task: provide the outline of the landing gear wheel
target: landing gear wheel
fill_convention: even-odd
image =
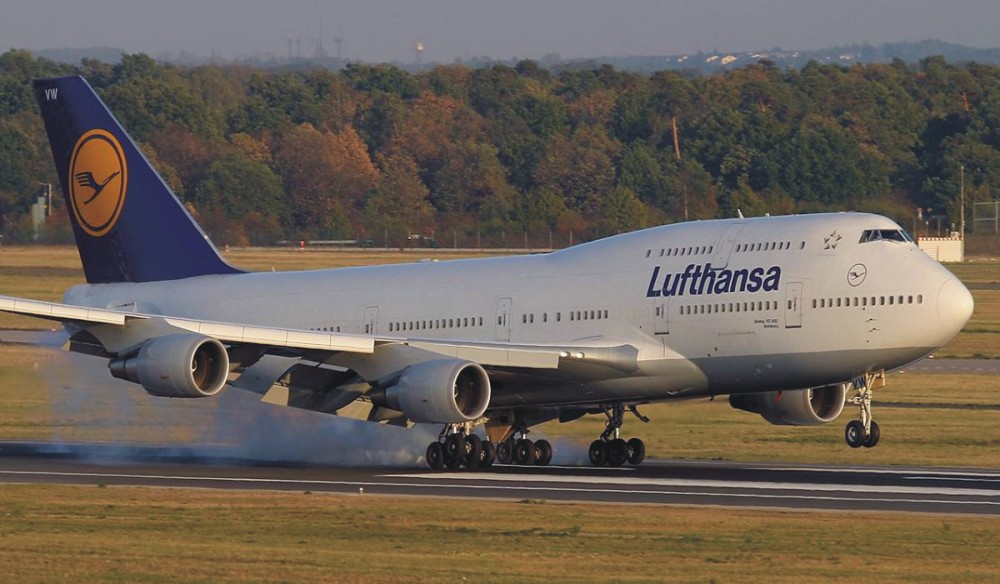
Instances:
[[[505,441],[498,443],[496,447],[496,452],[497,462],[504,464],[510,464],[513,460],[514,445],[512,440],[505,440]]]
[[[628,457],[628,446],[625,440],[620,438],[616,438],[608,442],[607,449],[607,463],[609,466],[618,467],[622,466],[626,461]]]
[[[465,441],[465,437],[459,433],[455,433],[448,436],[445,441],[443,446],[446,459],[458,458],[460,462],[463,459],[466,452]]]
[[[482,444],[482,454],[480,460],[480,468],[488,468],[492,466],[496,460],[497,448],[491,441],[484,441]]]
[[[474,469],[479,467],[482,454],[482,441],[476,434],[470,434],[465,437],[465,445],[463,463],[468,469]]]
[[[446,453],[445,455],[445,465],[448,470],[453,471],[457,470],[461,467],[463,460],[462,454],[453,457],[449,457]]]
[[[645,446],[643,441],[638,438],[633,438],[627,441],[628,451],[627,463],[636,466],[642,463],[645,457]]]
[[[514,460],[517,464],[529,466],[534,464],[536,459],[535,447],[531,440],[527,439],[522,439],[517,441],[514,452]]]
[[[534,444],[536,456],[535,464],[539,466],[547,466],[551,461],[553,453],[553,449],[550,443],[546,440],[542,439],[535,442]]]
[[[870,430],[868,435],[863,442],[863,446],[867,448],[871,448],[878,444],[880,437],[880,429],[876,421],[870,421]]]
[[[852,420],[847,425],[845,429],[845,439],[848,445],[852,448],[860,448],[864,443],[866,439],[863,424],[857,420]]]
[[[595,466],[604,466],[607,461],[607,444],[602,440],[595,440],[589,447],[588,455],[591,463]]]
[[[426,461],[429,467],[434,470],[442,470],[445,466],[443,446],[438,442],[432,442],[428,447],[425,454]]]

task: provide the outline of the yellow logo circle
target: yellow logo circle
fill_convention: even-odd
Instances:
[[[127,184],[127,166],[123,149],[115,137],[105,130],[94,129],[81,136],[74,148],[69,167],[69,197],[74,215],[81,228],[90,235],[97,237],[105,235],[116,223],[123,208]]]

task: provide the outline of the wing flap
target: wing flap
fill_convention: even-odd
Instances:
[[[0,296],[0,311],[37,317],[62,322],[81,322],[99,324],[108,324],[125,325],[126,314],[121,312],[61,304],[4,296]]]
[[[473,344],[454,344],[443,342],[432,342],[408,341],[407,344],[413,347],[440,354],[474,362],[484,366],[554,369],[559,366],[560,353],[558,349],[529,349],[506,346],[484,346]]]
[[[115,345],[129,346],[127,322],[158,320],[173,328],[206,335],[227,343],[249,344],[307,350],[340,352],[373,353],[375,344],[375,337],[257,326],[155,315],[140,314],[23,299],[14,297],[0,296],[0,311],[83,325],[112,325],[119,328],[118,333],[121,338]],[[139,342],[148,337],[135,338],[133,342]],[[148,326],[138,328],[148,332]]]

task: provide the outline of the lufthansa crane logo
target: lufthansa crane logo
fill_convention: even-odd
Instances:
[[[117,139],[110,133],[101,129],[95,129],[87,132],[76,142],[70,162],[68,182],[70,199],[73,213],[80,227],[91,236],[99,237],[108,233],[117,221],[123,208],[127,184],[127,166],[123,150]]]
[[[850,286],[855,287],[859,286],[865,279],[867,275],[867,269],[864,264],[858,263],[850,268],[847,275],[847,280]]]

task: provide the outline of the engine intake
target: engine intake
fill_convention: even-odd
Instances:
[[[179,333],[150,339],[141,346],[138,352],[126,357],[114,359],[108,363],[112,376],[140,384],[150,394],[155,396],[184,398],[207,397],[217,394],[226,383],[229,367],[228,355],[224,346],[216,339],[200,335]]]
[[[369,394],[374,404],[400,411],[413,421],[420,423],[458,423],[475,420],[483,415],[489,404],[491,392],[489,378],[484,369],[476,363],[455,359],[439,359],[416,364],[405,369],[397,382],[384,390],[375,390]]]
[[[732,394],[729,398],[730,404],[733,408],[761,415],[766,420],[775,425],[786,425],[807,426],[818,425],[830,422],[837,418],[843,409],[847,391],[847,384],[837,384],[817,388],[749,394]]]

